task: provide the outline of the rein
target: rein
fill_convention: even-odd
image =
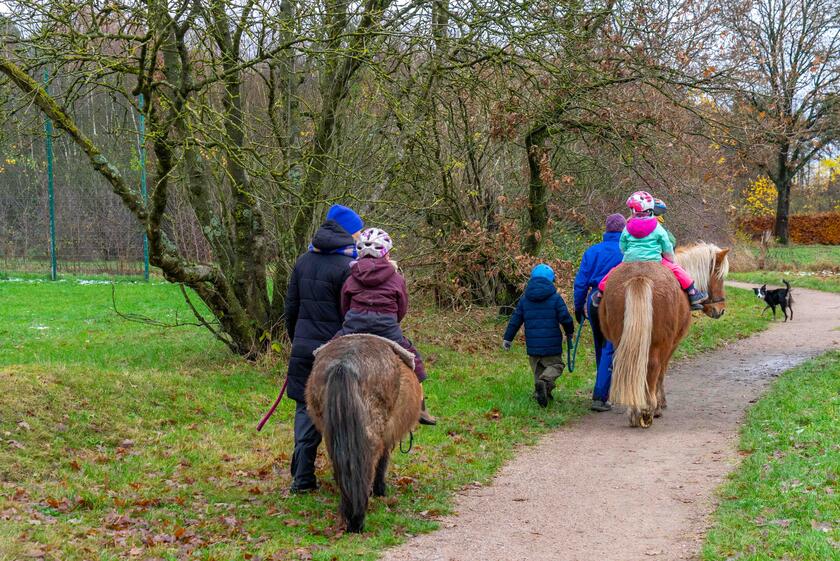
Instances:
[[[567,357],[568,369],[571,374],[575,369],[576,355],[584,324],[587,320],[584,316],[584,321],[580,323],[577,332],[575,340],[573,345],[571,344],[567,345]]]
[[[257,432],[261,431],[264,426],[275,411],[282,399],[285,393],[287,387],[288,381],[288,375],[287,375],[282,387],[278,396],[269,410],[263,417],[257,426]]]
[[[408,432],[410,435],[408,448],[407,450],[403,450],[403,443],[404,442],[400,441],[399,446],[400,452],[404,454],[408,454],[411,450],[413,446],[413,431]]]

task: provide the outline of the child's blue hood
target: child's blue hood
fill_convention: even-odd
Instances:
[[[529,281],[525,291],[525,297],[530,300],[536,302],[544,301],[557,292],[553,283],[546,278],[542,277],[534,277]]]

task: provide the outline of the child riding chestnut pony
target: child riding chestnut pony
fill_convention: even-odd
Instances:
[[[623,263],[638,262],[658,262],[670,269],[687,295],[692,310],[703,310],[702,302],[709,297],[706,293],[696,288],[692,279],[681,266],[675,263],[674,247],[668,233],[654,215],[655,199],[651,194],[645,191],[637,191],[629,197],[626,204],[635,214],[628,220],[620,239],[620,248],[623,254]],[[593,307],[597,307],[600,303],[608,279],[613,270],[603,277],[598,286],[599,291],[594,294],[592,300]]]

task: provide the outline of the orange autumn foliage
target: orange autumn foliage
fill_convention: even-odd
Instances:
[[[789,225],[790,241],[799,244],[809,244],[840,245],[840,211],[823,213],[791,215]],[[773,216],[756,216],[744,218],[740,221],[738,226],[740,230],[756,240],[760,238],[762,232],[773,229],[774,221]]]

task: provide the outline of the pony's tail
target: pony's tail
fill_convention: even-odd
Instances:
[[[647,373],[653,318],[653,287],[651,279],[637,277],[628,281],[626,285],[623,327],[621,338],[614,359],[614,367],[610,392],[610,399],[613,403],[622,404],[637,410],[645,407],[647,403]]]
[[[350,361],[337,361],[327,372],[323,420],[325,434],[333,467],[334,477],[338,485],[341,497],[340,510],[350,532],[361,532],[364,527],[364,522],[370,490],[370,475],[373,471],[366,426],[367,417],[359,390],[359,373]]]

